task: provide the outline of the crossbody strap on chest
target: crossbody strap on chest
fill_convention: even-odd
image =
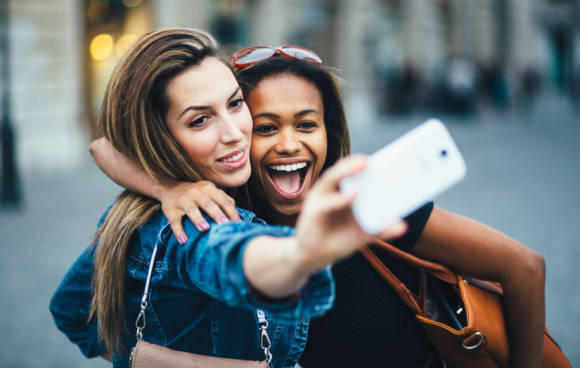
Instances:
[[[159,246],[156,244],[153,250],[149,266],[142,299],[141,298],[140,311],[135,322],[137,342],[143,339],[143,331],[146,326],[146,321],[145,312],[148,305],[148,298],[150,290],[150,286],[155,260]],[[265,314],[262,310],[257,309],[256,312],[260,334],[260,348],[264,353],[265,361],[269,364],[272,359],[272,355],[270,351],[270,340],[267,331],[268,323]]]
[[[438,263],[422,259],[398,248],[382,240],[376,239],[373,244],[377,245],[390,256],[410,265],[423,272],[428,273],[451,285],[456,285],[458,281],[457,274],[448,268]],[[398,295],[405,305],[419,315],[423,315],[423,311],[420,306],[420,302],[417,296],[412,293],[403,282],[399,280],[385,264],[368,247],[364,247],[361,252],[366,259],[385,280]],[[483,289],[501,295],[503,290],[498,283],[479,279],[463,274],[463,278]]]
[[[390,256],[414,267],[423,272],[427,272],[440,279],[450,284],[457,284],[457,279],[456,274],[446,267],[440,264],[422,259],[400,249],[382,240],[376,239],[374,243],[377,245]],[[419,298],[413,294],[403,282],[395,276],[391,270],[368,247],[364,247],[361,252],[366,259],[385,280],[397,294],[406,306],[410,308],[415,314],[424,315],[422,307],[421,309]]]

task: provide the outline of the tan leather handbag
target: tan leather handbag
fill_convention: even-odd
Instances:
[[[417,320],[424,328],[428,337],[447,367],[454,368],[468,367],[473,368],[508,368],[509,356],[509,348],[502,302],[503,294],[499,284],[459,275],[442,265],[422,259],[399,249],[383,241],[375,241],[379,246],[391,256],[415,267],[421,271],[421,284],[419,295],[414,295],[369,248],[364,248],[361,253],[373,267],[377,270],[403,301],[416,315]],[[544,339],[542,358],[542,368],[572,368],[570,363],[558,345],[546,329]]]
[[[252,361],[209,356],[178,351],[160,345],[148,343],[142,339],[140,339],[132,352],[131,363],[131,368],[267,368],[268,364],[264,361]]]
[[[135,323],[137,329],[136,334],[137,342],[131,351],[130,362],[131,368],[268,368],[272,357],[270,350],[270,341],[266,330],[268,325],[264,312],[257,309],[257,317],[261,335],[260,342],[260,347],[264,352],[265,359],[262,361],[253,361],[209,356],[174,350],[163,346],[146,342],[143,338],[143,331],[146,326],[145,313],[148,303],[148,296],[153,267],[157,251],[157,244],[153,251],[150,263],[143,296],[141,302],[140,312]]]

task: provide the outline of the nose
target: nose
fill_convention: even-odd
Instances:
[[[279,139],[277,143],[275,148],[277,153],[282,154],[292,155],[298,153],[302,148],[302,144],[292,129],[284,130],[279,135]]]
[[[236,122],[232,117],[226,115],[222,120],[221,139],[222,143],[226,144],[237,143],[243,139],[243,134],[240,128]]]

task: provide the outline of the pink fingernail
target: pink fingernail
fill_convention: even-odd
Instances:
[[[178,240],[181,245],[182,243],[182,245],[186,243],[187,241],[187,237],[185,235],[181,235]]]
[[[199,227],[204,231],[209,229],[209,226],[207,222],[203,221],[202,220],[199,224]]]
[[[229,222],[229,220],[224,216],[223,216],[219,218],[218,222],[221,224],[223,224]]]

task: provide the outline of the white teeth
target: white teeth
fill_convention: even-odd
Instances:
[[[305,161],[300,163],[284,165],[274,165],[270,166],[270,169],[277,171],[293,172],[304,168],[308,165]]]
[[[220,161],[225,162],[227,163],[236,161],[240,159],[243,155],[243,151],[242,151],[237,154],[231,157],[222,160]]]

